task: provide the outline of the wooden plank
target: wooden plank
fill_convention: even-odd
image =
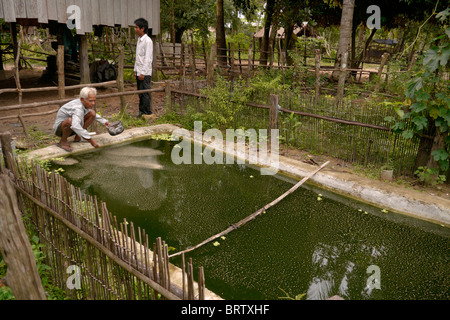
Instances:
[[[29,19],[37,19],[38,17],[38,6],[37,1],[39,0],[26,0],[25,3],[27,15],[28,20]]]
[[[146,18],[148,22],[148,26],[149,28],[153,28],[153,2],[155,2],[155,0],[147,0],[147,16]]]
[[[114,0],[107,0],[107,25],[113,27],[114,27],[115,23],[114,16]]]
[[[153,8],[152,27],[152,31],[153,29],[152,35],[157,35],[159,34],[160,18],[160,0],[153,0]]]
[[[0,19],[3,19],[4,18],[3,9],[3,4],[2,0],[0,0]]]
[[[79,7],[81,16],[80,19],[80,24],[79,29],[77,25],[76,33],[79,35],[81,35],[85,34],[84,27],[85,27],[86,17],[86,11],[82,9],[84,8],[83,4],[83,0],[67,0],[70,1],[70,5],[74,5]],[[71,13],[69,13],[69,15],[70,17]]]
[[[134,21],[139,18],[141,17],[140,6],[140,0],[134,0],[134,11],[133,20],[133,24],[134,26]]]
[[[56,0],[57,16],[57,20],[59,23],[63,23],[66,24],[67,22],[67,15],[66,10],[67,12],[66,0]]]
[[[105,9],[107,5],[107,0],[98,0],[99,6],[99,24],[102,25],[107,25],[107,13]]]
[[[4,20],[7,22],[16,22],[16,18],[15,9],[14,0],[2,0],[3,4],[3,6]]]
[[[134,12],[135,0],[129,0],[127,1],[128,9],[128,22],[127,22],[129,26],[134,26],[134,21],[137,19],[134,16]]]
[[[107,26],[114,26],[114,4],[113,0],[99,0],[100,25],[101,24]]]
[[[83,0],[82,16],[84,17],[84,22],[83,27],[84,33],[89,33],[93,31],[93,18],[92,14],[91,5],[92,1],[90,0]]]
[[[38,22],[41,23],[48,23],[47,1],[48,0],[37,0],[37,14]]]
[[[139,10],[139,16],[136,16],[136,18],[143,18],[147,20],[148,20],[147,13],[147,0],[140,0],[138,1],[140,9]]]
[[[128,26],[128,1],[126,0],[121,0],[121,25],[123,28],[127,28]]]
[[[15,17],[18,18],[27,18],[26,13],[26,7],[25,0],[16,0],[14,1],[15,13]]]
[[[98,25],[100,25],[100,19],[99,0],[92,0],[90,1],[89,1],[91,6],[92,24],[93,26]]]
[[[121,18],[122,20],[120,9],[121,11],[121,0],[114,0],[114,25],[121,25]]]
[[[318,168],[313,171],[306,176],[287,191],[271,202],[245,218],[236,223],[231,225],[230,227],[223,231],[205,240],[197,245],[191,247],[183,251],[178,252],[173,254],[169,256],[169,258],[188,252],[198,248],[211,241],[219,237],[223,236],[240,227],[244,225],[255,218],[260,215],[268,209],[272,207],[277,204],[287,196],[292,193],[296,190],[310,178],[321,170],[331,162],[327,161]]]
[[[45,1],[47,2],[47,12],[48,20],[56,21],[58,20],[57,5],[57,0],[49,0]]]

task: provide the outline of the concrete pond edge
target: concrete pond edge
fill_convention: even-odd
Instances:
[[[450,200],[437,196],[433,196],[419,191],[400,187],[380,181],[359,176],[350,173],[335,171],[328,166],[311,178],[308,183],[336,193],[384,209],[449,227],[450,227]],[[181,128],[168,124],[160,124],[151,126],[128,129],[118,136],[110,136],[107,132],[94,137],[102,148],[104,147],[146,139],[154,135],[165,133],[170,133]],[[93,147],[88,143],[72,144],[73,151],[69,153],[61,149],[55,145],[32,151],[25,155],[30,159],[48,160],[69,155],[92,151]],[[297,179],[302,178],[318,167],[303,162],[285,157],[280,154],[278,172]],[[225,154],[226,150],[222,144],[206,143],[194,138],[191,131],[191,140],[221,151]],[[248,159],[248,150],[243,153],[236,150],[234,156],[240,159]]]
[[[367,204],[399,214],[430,222],[446,228],[450,228],[450,200],[437,196],[432,196],[420,191],[403,188],[379,181],[344,172],[338,172],[329,167],[326,167],[307,181],[308,184]],[[101,148],[114,145],[123,144],[144,140],[159,134],[170,134],[179,127],[168,124],[162,124],[152,126],[127,129],[120,135],[112,136],[107,133],[96,135],[95,138]],[[74,154],[79,154],[92,151],[93,147],[88,143],[74,143],[72,152],[65,151],[55,145],[29,152],[24,155],[29,159],[49,160]],[[317,168],[316,166],[279,155],[278,173],[294,179],[301,179]],[[194,138],[191,131],[191,141],[222,151],[225,155],[226,148],[220,143],[208,143]],[[181,269],[171,264],[171,277],[177,285],[181,285]],[[204,297],[209,300],[223,300],[220,296],[206,288]],[[234,159],[248,159],[248,150],[241,152],[235,149]]]

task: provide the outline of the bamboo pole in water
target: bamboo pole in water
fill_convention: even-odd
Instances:
[[[252,214],[227,228],[227,229],[209,238],[198,244],[183,251],[178,252],[173,254],[168,257],[170,258],[191,251],[200,247],[217,238],[225,235],[238,228],[242,226],[248,222],[254,219],[261,214],[266,210],[278,203],[288,195],[292,193],[296,190],[310,178],[322,169],[327,165],[328,165],[330,161],[327,161],[318,168],[309,174],[283,194],[276,199],[261,208]]]

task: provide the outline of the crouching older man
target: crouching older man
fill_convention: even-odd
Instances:
[[[80,98],[71,101],[61,107],[58,112],[53,127],[53,133],[62,139],[56,145],[66,151],[71,152],[72,148],[68,140],[69,137],[75,135],[74,142],[79,142],[83,139],[89,142],[93,147],[98,148],[99,146],[95,140],[91,138],[90,134],[86,129],[92,124],[94,120],[97,121],[106,127],[109,127],[109,122],[96,113],[93,109],[96,102],[97,91],[95,88],[85,87],[80,92]]]

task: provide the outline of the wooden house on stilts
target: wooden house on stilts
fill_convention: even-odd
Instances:
[[[17,25],[26,26],[33,26],[49,29],[52,35],[57,35],[57,43],[58,49],[64,45],[63,35],[67,28],[76,30],[78,42],[78,52],[81,83],[89,83],[90,79],[87,40],[87,35],[104,26],[125,28],[134,27],[134,21],[138,18],[145,18],[149,23],[149,35],[154,36],[160,33],[160,0],[0,0],[0,18],[11,25],[11,35],[14,55],[17,56]],[[0,46],[0,56],[2,55]]]

